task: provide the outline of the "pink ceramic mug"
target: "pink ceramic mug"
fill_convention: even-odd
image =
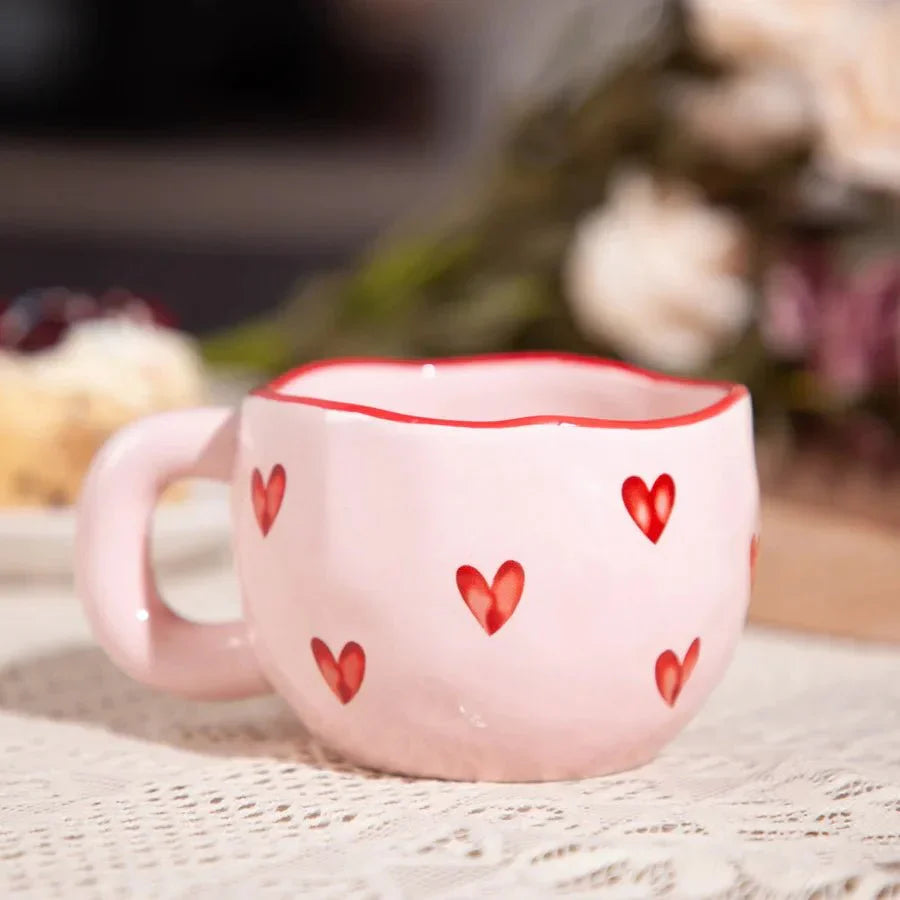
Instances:
[[[118,666],[147,685],[200,698],[234,698],[276,689],[312,732],[352,760],[381,770],[456,779],[533,780],[576,778],[620,770],[649,761],[690,719],[722,676],[743,627],[750,593],[758,511],[750,397],[743,386],[677,380],[598,360],[540,354],[411,363],[371,360],[325,362],[298,369],[246,398],[240,409],[202,409],[161,414],[125,429],[100,453],[88,477],[80,507],[78,567],[79,590],[100,642]],[[234,545],[244,604],[243,622],[197,625],[178,617],[160,601],[145,565],[150,512],[167,483],[184,476],[216,478],[232,484]]]

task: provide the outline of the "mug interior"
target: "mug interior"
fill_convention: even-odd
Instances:
[[[592,358],[522,354],[514,354],[470,359],[451,359],[431,361],[352,360],[316,363],[291,372],[256,393],[270,398],[361,412],[396,419],[425,420],[457,425],[546,421],[566,421],[599,425],[632,424],[659,425],[710,417],[728,407],[746,390],[734,384],[693,381],[646,372],[626,365]]]

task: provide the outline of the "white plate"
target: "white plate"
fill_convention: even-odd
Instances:
[[[160,505],[154,516],[152,546],[155,565],[165,568],[185,565],[223,552],[229,547],[230,533],[229,493],[227,486],[205,481],[189,483],[189,493],[183,500]],[[75,536],[75,513],[72,508],[60,509],[0,509],[0,578],[20,578],[30,576],[70,576],[73,568]]]

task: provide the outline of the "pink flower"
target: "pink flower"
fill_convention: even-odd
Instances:
[[[801,363],[830,392],[846,400],[856,399],[878,388],[897,385],[900,377],[900,259],[877,262],[849,276],[839,271],[833,263],[834,248],[825,246],[808,247],[771,269],[766,280],[761,330],[764,342],[776,356]]]

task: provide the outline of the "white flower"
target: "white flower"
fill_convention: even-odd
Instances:
[[[695,137],[732,159],[754,165],[772,152],[796,146],[810,134],[813,123],[810,92],[806,84],[792,73],[783,69],[761,67],[711,82],[689,83],[677,87],[672,95],[675,114]]]
[[[774,68],[790,73],[810,91],[813,125],[818,136],[817,159],[824,174],[856,183],[900,192],[900,51],[900,2],[893,0],[689,0],[692,34],[708,51],[750,75]],[[747,118],[736,110],[729,117],[725,102],[709,107],[699,114],[700,125],[735,138],[737,133],[730,120]],[[787,105],[767,112],[783,124]]]
[[[706,205],[688,185],[661,185],[645,174],[627,174],[614,180],[607,205],[587,217],[578,227],[565,265],[565,282],[574,317],[586,335],[610,344],[628,360],[671,371],[699,371],[743,332],[751,315],[750,291],[740,275],[744,264],[745,232],[733,215]]]
[[[900,4],[895,1],[878,5],[855,4],[832,34],[827,50],[814,58],[810,67],[821,122],[823,163],[829,172],[866,185],[900,191]]]
[[[842,19],[849,4],[857,7],[858,0],[687,0],[692,32],[702,45],[720,58],[742,66],[779,64],[815,52],[834,31],[835,23]]]

